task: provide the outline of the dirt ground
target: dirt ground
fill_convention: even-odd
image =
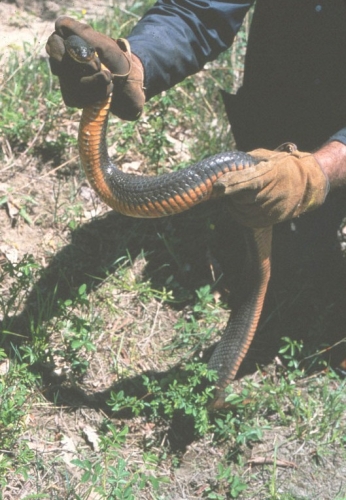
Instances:
[[[45,45],[48,37],[54,30],[54,20],[61,15],[82,16],[85,21],[91,18],[96,19],[103,16],[112,5],[114,0],[95,1],[85,0],[76,0],[72,1],[64,0],[57,2],[46,0],[8,0],[0,3],[0,50],[3,57],[2,61],[5,62],[7,54],[14,50],[22,52],[25,43],[33,44],[35,56],[46,58]],[[16,232],[15,242],[13,232],[6,233],[6,223],[1,227],[0,240],[0,248],[1,252],[16,254],[16,258],[21,258],[23,254],[28,253],[37,254],[37,247],[41,247],[43,241],[49,241],[51,233],[45,235],[29,230],[24,226]],[[29,169],[14,181],[19,186],[26,185],[30,176]],[[0,187],[7,187],[6,181],[8,176],[8,170],[2,173],[0,180]],[[50,180],[46,178],[46,188],[51,189],[52,185]],[[7,151],[7,159],[12,158],[12,151]],[[2,64],[0,68],[0,84],[2,80]],[[23,154],[18,162],[25,162]],[[85,196],[91,200],[86,188]],[[117,6],[123,3],[115,0]],[[30,165],[34,172],[36,166]],[[46,197],[42,192],[42,201]],[[49,245],[55,246],[51,240]],[[74,128],[74,123],[68,126]],[[108,210],[104,205],[102,210]],[[26,163],[25,168],[29,166]],[[1,186],[2,181],[5,184]]]
[[[85,269],[78,269],[79,258],[76,252],[77,246],[88,261],[86,268],[91,275],[96,268],[96,262],[102,251],[105,264],[107,259],[116,258],[114,250],[118,241],[118,234],[128,229],[127,222],[119,219],[103,204],[96,200],[86,182],[78,186],[81,209],[81,219],[85,224],[85,231],[77,231],[71,242],[68,207],[65,209],[66,227],[56,229],[54,208],[55,194],[59,188],[59,200],[68,200],[70,187],[66,184],[58,187],[53,177],[42,175],[39,185],[29,188],[28,194],[35,197],[38,206],[30,215],[36,224],[30,225],[23,222],[12,224],[13,219],[17,220],[15,194],[13,198],[13,214],[0,209],[0,259],[8,259],[15,262],[29,252],[45,266],[48,261],[54,261],[55,267],[72,256],[74,269],[66,267],[66,273],[72,274],[77,283]],[[66,405],[54,409],[52,400],[55,387],[50,374],[46,389],[47,405],[37,405],[28,417],[28,434],[23,438],[28,438],[31,447],[37,454],[48,457],[58,453],[74,476],[75,472],[69,461],[76,448],[89,446],[85,437],[85,429],[98,426],[104,417],[104,408],[97,406],[100,400],[105,401],[107,388],[111,387],[115,380],[115,373],[108,369],[115,354],[106,337],[99,340],[100,352],[90,356],[90,368],[83,382],[83,396],[71,381],[70,387],[60,386]],[[283,486],[293,483],[292,490],[297,499],[333,500],[339,498],[346,498],[345,486],[346,464],[343,457],[333,450],[325,459],[325,467],[312,466],[310,458],[315,451],[308,446],[290,443],[290,436],[270,430],[263,440],[251,450],[251,456],[264,456],[272,452],[272,443],[283,450],[280,458],[290,461],[293,457],[299,468],[281,468],[277,480]],[[4,55],[10,48],[21,50],[23,42],[35,43],[39,54],[45,55],[44,48],[47,37],[54,29],[54,20],[61,14],[75,14],[83,11],[86,17],[95,18],[95,11],[99,17],[115,2],[120,0],[98,1],[90,0],[62,1],[18,0],[0,3],[0,50]],[[153,350],[149,340],[154,333],[163,344],[167,341],[161,332],[171,330],[176,319],[173,311],[159,304],[151,304],[146,307],[139,303],[134,306],[130,292],[122,297],[104,297],[105,306],[110,302],[124,312],[123,318],[110,320],[108,333],[117,332],[126,335],[137,328],[143,328],[142,337],[137,343],[136,338],[121,351],[124,370],[130,370],[134,359],[137,365],[133,368],[139,373],[157,368],[162,370],[161,351]],[[191,494],[190,484],[202,484],[205,477],[215,476],[219,460],[225,450],[211,448],[206,440],[191,443],[186,449],[181,467],[176,470],[173,487],[161,497],[170,500],[191,500],[200,498],[197,493]],[[13,187],[29,184],[37,173],[37,166],[32,159],[28,162],[22,157],[18,175],[12,180],[6,171],[0,179],[0,189],[14,181]],[[26,498],[35,491],[34,481],[20,479],[17,483],[13,481],[2,500]],[[146,439],[151,430],[138,419],[130,424],[142,440]],[[258,484],[271,481],[270,472],[254,468],[254,476],[258,477]],[[64,481],[61,471],[51,471],[51,480],[60,488]],[[144,275],[144,261],[138,258],[135,269],[136,279]],[[67,124],[69,134],[77,134],[78,123],[73,120]],[[245,500],[268,500],[260,492],[252,497],[240,496]],[[57,362],[55,375],[58,379],[64,368]],[[68,165],[72,168],[78,169],[78,160],[75,156]],[[61,439],[54,441],[51,437],[58,434],[66,436],[63,446]],[[104,216],[97,226],[93,219],[95,215]],[[65,492],[61,489],[55,498],[64,499]],[[159,230],[148,225],[147,233]],[[38,472],[37,481],[46,481]],[[4,148],[9,160],[12,152]],[[131,315],[125,312],[131,306]],[[171,475],[171,470],[167,469],[164,473]],[[123,453],[134,453],[132,449]],[[185,267],[195,264],[188,262]],[[135,244],[140,248],[141,241]],[[226,314],[221,321],[226,321]],[[339,497],[340,491],[345,496]]]
[[[101,16],[112,5],[112,1],[99,1],[93,2],[89,0],[84,1],[80,0],[75,0],[71,2],[64,0],[57,2],[46,0],[24,0],[10,1],[0,2],[0,48],[2,52],[9,48],[22,49],[23,42],[30,42],[39,46],[39,52],[43,54],[47,37],[54,30],[54,20],[60,15],[71,15],[82,12],[86,19],[93,18]]]

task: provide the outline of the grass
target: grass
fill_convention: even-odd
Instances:
[[[346,499],[345,384],[329,365],[329,354],[345,344],[342,337],[335,350],[329,348],[323,335],[339,306],[333,298],[323,310],[310,289],[276,288],[276,307],[267,316],[245,369],[248,373],[233,384],[228,395],[230,409],[212,414],[206,409],[216,377],[205,368],[209,350],[228,319],[227,299],[235,293],[240,268],[236,229],[223,205],[202,206],[184,215],[157,221],[131,220],[108,211],[88,187],[78,165],[76,141],[79,113],[63,107],[56,80],[51,77],[47,64],[27,45],[23,57],[11,53],[6,66],[0,95],[1,165],[0,222],[1,226],[0,259],[0,498],[98,499],[171,499],[176,498],[293,500],[316,498],[339,500]],[[227,80],[228,90],[239,83],[246,33],[244,29],[231,55],[232,70],[226,53],[199,74],[154,100],[137,123],[123,123],[111,118],[108,143],[116,145],[118,163],[125,168],[158,173],[175,169],[231,146],[230,135],[217,90]],[[150,3],[130,5],[125,9],[115,9],[114,15],[93,23],[99,30],[124,36]],[[314,320],[297,315],[296,322],[285,322],[296,306],[307,300]],[[260,371],[253,365],[263,359]]]

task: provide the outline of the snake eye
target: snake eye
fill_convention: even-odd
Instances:
[[[79,46],[78,49],[78,55],[80,59],[86,62],[87,61],[89,61],[94,57],[95,53],[95,49],[92,47],[88,45],[83,45],[85,46]]]

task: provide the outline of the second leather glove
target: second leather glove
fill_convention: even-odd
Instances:
[[[322,205],[329,190],[329,181],[313,154],[296,151],[289,153],[259,149],[248,153],[261,160],[257,165],[243,170],[227,173],[218,180],[215,186],[218,194],[229,195],[229,203],[232,214],[241,224],[252,227],[266,227],[298,216]]]

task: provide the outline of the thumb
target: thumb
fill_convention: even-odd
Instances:
[[[243,170],[229,172],[220,177],[213,186],[213,192],[214,196],[218,196],[227,195],[244,190],[245,189],[259,190],[269,183],[275,175],[275,171],[273,163],[269,161],[264,161]]]

